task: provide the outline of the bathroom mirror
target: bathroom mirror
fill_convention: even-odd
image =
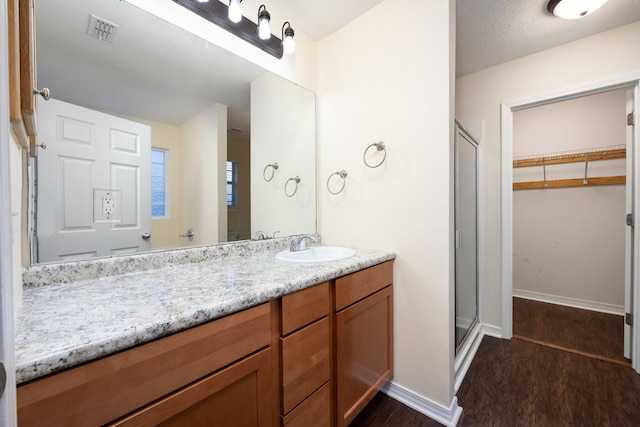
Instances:
[[[46,149],[39,148],[32,167],[36,177],[31,189],[36,194],[32,259],[35,263],[58,262],[256,238],[316,232],[315,179],[315,94],[130,4],[120,0],[35,0],[38,85],[51,89],[51,101],[38,101],[38,142],[46,144]]]

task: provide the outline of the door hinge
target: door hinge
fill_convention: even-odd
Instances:
[[[627,125],[629,126],[633,126],[635,125],[635,121],[634,112],[632,112],[627,114]]]
[[[628,226],[635,227],[635,215],[631,213],[630,213],[626,215],[626,225]]]
[[[625,323],[630,326],[633,326],[633,315],[629,313],[625,313]]]

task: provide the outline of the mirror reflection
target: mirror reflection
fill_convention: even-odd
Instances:
[[[315,232],[315,103],[314,94],[126,2],[113,0],[35,0],[38,86],[50,88],[52,100],[38,102],[38,139],[47,145],[35,157],[33,262],[57,262],[239,240]],[[277,162],[279,166],[271,176],[263,177],[264,167]]]

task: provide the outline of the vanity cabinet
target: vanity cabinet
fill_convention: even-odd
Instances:
[[[335,310],[335,362],[337,427],[348,425],[376,394],[393,376],[393,339],[392,262],[387,262],[335,280],[334,286]]]
[[[392,334],[392,260],[334,280],[322,283],[184,331],[57,373],[20,385],[17,389],[19,426],[83,425],[136,426],[180,426],[187,425],[321,427],[348,425],[392,376],[393,351]]]
[[[275,391],[272,373],[271,343],[272,305],[266,303],[208,323],[86,364],[18,387],[18,421],[20,426],[87,425],[156,425],[164,421],[168,425],[207,425],[218,422],[222,425],[248,425],[255,426],[272,425],[274,419],[269,402]]]
[[[287,427],[308,426],[331,426],[331,350],[332,340],[330,315],[331,311],[330,283],[326,282],[286,296],[281,299],[281,312],[282,318],[281,329],[282,387],[282,425]]]

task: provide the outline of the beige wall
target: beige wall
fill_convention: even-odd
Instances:
[[[238,240],[246,240],[251,238],[251,181],[250,154],[250,141],[233,140],[229,139],[227,149],[227,159],[237,163],[238,167],[238,206],[234,208],[228,208],[228,233],[238,233]]]
[[[499,327],[502,321],[501,312],[501,258],[500,247],[501,225],[501,203],[500,195],[501,175],[500,104],[506,102],[629,73],[640,72],[640,51],[637,47],[637,42],[640,38],[640,21],[632,24],[555,48],[512,61],[457,79],[456,84],[456,115],[465,123],[484,121],[483,153],[484,173],[482,177],[485,189],[481,203],[485,208],[482,214],[484,221],[481,225],[485,237],[480,243],[481,261],[480,278],[484,288],[483,303],[483,320],[486,324]]]
[[[182,156],[181,133],[180,127],[158,122],[135,118],[130,118],[151,127],[151,144],[152,148],[167,150],[168,157],[167,166],[169,204],[167,208],[168,215],[163,218],[151,218],[151,250],[179,247],[187,244],[187,240],[177,236],[187,230],[182,230],[181,207],[182,173]]]
[[[557,301],[570,300],[588,307],[613,310],[622,313],[624,301],[625,225],[625,185],[527,190],[513,192],[513,293]],[[626,88],[518,111],[513,114],[513,156],[534,155],[625,144],[626,124],[625,120]],[[626,175],[626,159],[588,162],[588,177]],[[548,180],[561,179],[584,178],[585,163],[546,166],[546,175]],[[543,181],[542,167],[514,169],[514,182]]]
[[[214,244],[227,239],[226,179],[227,121],[227,106],[220,104],[215,104],[192,118],[181,126],[183,144],[182,149],[182,187],[180,192],[182,211],[182,229],[193,228],[194,238],[190,245]]]
[[[449,407],[453,396],[453,308],[451,170],[453,123],[450,86],[454,84],[450,64],[454,53],[450,45],[454,2],[445,0],[422,2],[407,0],[386,0],[318,43],[318,175],[319,231],[324,241],[333,244],[394,250],[397,254],[394,271],[394,305],[395,383],[441,405]],[[364,149],[374,141],[385,141],[388,154],[385,163],[377,169],[367,169],[362,160]],[[345,191],[336,196],[328,194],[325,183],[330,174],[343,168],[348,172]]]

